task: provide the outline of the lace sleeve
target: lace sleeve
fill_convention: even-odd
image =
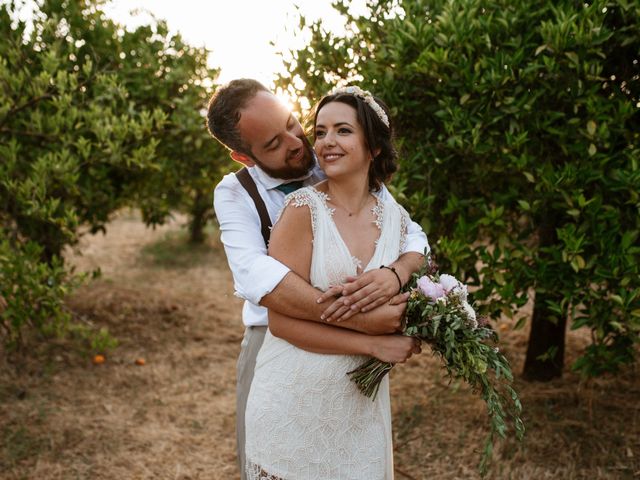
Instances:
[[[315,236],[317,221],[317,206],[314,201],[313,192],[309,187],[305,187],[298,190],[287,195],[285,198],[283,207],[278,214],[274,226],[277,224],[286,208],[290,205],[297,207],[308,206],[310,211],[312,230]]]

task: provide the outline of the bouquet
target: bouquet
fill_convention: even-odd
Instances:
[[[524,425],[520,417],[522,407],[516,391],[512,387],[513,376],[508,361],[495,345],[498,339],[496,334],[488,325],[486,319],[478,317],[468,301],[467,287],[451,275],[440,274],[429,256],[422,270],[413,276],[406,288],[411,292],[406,309],[403,334],[414,337],[428,344],[434,354],[440,357],[450,379],[463,379],[486,402],[490,424],[490,428],[480,465],[481,474],[486,473],[496,435],[505,438],[508,420],[513,422],[517,438],[522,439],[524,432]],[[386,374],[393,368],[393,364],[373,358],[355,370],[347,372],[365,396],[375,398],[381,381]]]

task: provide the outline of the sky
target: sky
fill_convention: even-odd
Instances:
[[[177,0],[114,0],[103,7],[105,12],[112,18],[125,25],[132,27],[149,22],[149,11],[158,18],[165,19],[171,31],[179,31],[188,42],[197,46],[205,46],[211,50],[209,60],[210,66],[222,69],[217,83],[224,83],[234,78],[245,77],[254,78],[270,86],[276,72],[283,68],[281,59],[276,52],[303,46],[305,39],[298,29],[298,16],[296,4],[309,22],[321,18],[326,28],[337,33],[344,32],[344,20],[331,6],[331,0]],[[358,14],[365,11],[365,0],[352,0],[351,9]]]

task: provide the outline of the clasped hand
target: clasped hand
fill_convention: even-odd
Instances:
[[[366,272],[358,276],[347,277],[344,284],[332,286],[319,297],[318,303],[321,303],[333,297],[338,297],[323,313],[321,318],[328,322],[338,322],[346,320],[360,312],[367,312],[387,302],[391,305],[406,302],[406,294],[398,294],[398,281],[394,273],[387,269],[378,269]]]

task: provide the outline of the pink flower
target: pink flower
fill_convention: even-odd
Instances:
[[[420,277],[417,282],[417,289],[424,295],[434,300],[441,297],[445,297],[445,292],[442,286],[438,283],[434,283],[431,279],[426,276]]]
[[[439,282],[442,286],[444,290],[447,295],[452,294],[456,295],[461,301],[466,302],[468,297],[467,286],[463,284],[451,275],[444,274],[439,276]]]

